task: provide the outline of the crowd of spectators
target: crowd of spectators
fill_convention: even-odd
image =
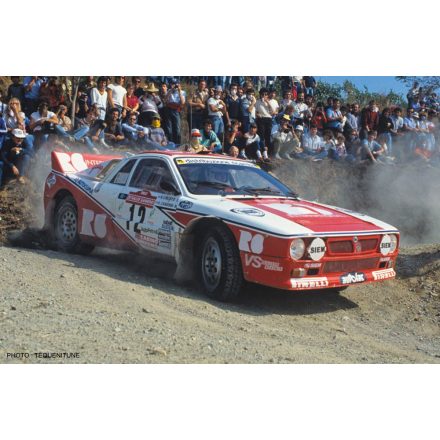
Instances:
[[[435,93],[430,90],[423,90],[416,82],[407,94],[408,106],[404,108],[394,105],[381,109],[373,99],[364,109],[357,103],[344,103],[338,98],[329,97],[323,102],[316,100],[317,82],[314,77],[301,76],[271,77],[125,77],[84,77],[79,83],[76,97],[72,84],[67,78],[29,76],[24,78],[12,77],[8,89],[0,92],[0,185],[10,178],[25,183],[29,168],[37,151],[57,148],[68,150],[82,149],[95,153],[111,149],[151,150],[182,149],[187,151],[220,153],[251,160],[266,162],[277,160],[341,161],[351,165],[359,163],[374,163],[390,165],[400,161],[418,160],[436,165],[440,163],[438,138],[439,102]],[[189,142],[182,143],[182,132],[187,123]]]

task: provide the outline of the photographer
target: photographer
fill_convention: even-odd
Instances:
[[[290,154],[301,153],[300,143],[300,139],[297,137],[292,125],[290,125],[290,118],[288,115],[284,115],[280,122],[279,130],[273,135],[274,151],[274,155],[275,159],[285,159],[292,160]]]
[[[186,100],[185,92],[182,90],[180,82],[175,78],[171,80],[171,88],[167,92],[165,97],[166,117],[165,123],[166,125],[166,130],[170,140],[171,141],[176,144],[181,144],[181,112],[184,107]]]

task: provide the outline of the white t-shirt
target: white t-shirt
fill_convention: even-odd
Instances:
[[[277,113],[279,112],[280,106],[277,100],[276,99],[272,99],[270,100],[269,101],[269,102],[273,110]]]
[[[222,117],[222,115],[223,115],[221,111],[214,112],[212,111],[211,110],[210,106],[213,105],[218,108],[219,104],[220,106],[220,100],[214,98],[214,97],[210,97],[207,102],[208,106],[208,115],[211,116],[215,116]]]
[[[127,92],[126,90],[123,86],[115,84],[111,84],[107,87],[112,90],[112,97],[113,103],[121,107],[123,107],[123,99]]]
[[[43,117],[38,111],[31,114],[31,120],[30,118],[31,123],[34,122],[36,122],[44,118]],[[46,119],[52,119],[54,116],[55,118],[55,113],[48,111],[47,114]],[[37,125],[33,130],[33,132],[37,132],[42,130],[42,126],[41,125]]]
[[[106,91],[101,95],[97,88],[93,88],[90,93],[91,103],[91,105],[96,104],[99,110],[99,119],[101,120],[105,120],[106,109],[107,105],[107,96],[108,96]]]
[[[271,105],[270,102],[266,105],[264,101],[262,99],[258,99],[256,102],[255,108],[257,117],[266,118],[270,118],[273,116],[269,113],[274,110]]]

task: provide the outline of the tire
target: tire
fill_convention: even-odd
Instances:
[[[76,202],[72,196],[65,196],[58,204],[55,211],[53,229],[53,233],[56,247],[58,250],[70,253],[79,253],[85,255],[90,253],[94,249],[93,245],[82,243],[78,233],[78,212]]]
[[[198,280],[201,288],[211,298],[221,301],[230,301],[238,297],[243,283],[243,276],[240,256],[235,239],[229,230],[218,225],[206,233],[197,249],[196,262],[196,272],[198,276]]]

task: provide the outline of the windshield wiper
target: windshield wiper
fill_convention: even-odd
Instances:
[[[255,188],[247,186],[242,186],[244,187],[237,188],[237,191],[242,191],[251,194],[255,194],[257,195],[261,193],[269,194],[282,195],[282,192],[278,190],[269,187],[259,188]]]

